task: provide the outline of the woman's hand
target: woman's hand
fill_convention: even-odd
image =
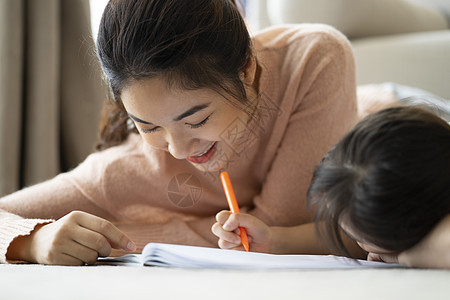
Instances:
[[[13,251],[6,258],[16,260],[23,260],[43,264],[76,265],[92,264],[96,262],[97,258],[107,256],[111,253],[111,248],[135,251],[135,245],[129,238],[110,222],[106,220],[84,212],[75,211],[68,214],[55,222],[37,227],[30,235],[17,238],[11,245],[7,252]]]
[[[389,263],[397,263],[412,267],[429,268],[441,268],[450,269],[450,215],[448,215],[437,224],[433,230],[429,233],[417,244],[411,248],[404,251],[398,254],[383,254],[369,253],[368,260],[377,261],[381,261]]]
[[[239,213],[233,214],[229,211],[223,211],[217,213],[216,218],[217,222],[212,227],[212,231],[219,239],[218,244],[220,248],[225,249],[244,250],[239,234],[239,227],[245,227],[248,236],[250,251],[257,252],[270,252],[272,243],[272,232],[271,228],[255,217],[248,214]]]

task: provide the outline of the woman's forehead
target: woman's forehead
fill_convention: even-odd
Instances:
[[[124,88],[121,97],[124,106],[128,113],[139,119],[152,123],[152,120],[158,120],[162,118],[168,118],[175,119],[193,109],[205,109],[209,107],[213,108],[223,105],[224,100],[221,95],[210,89],[183,90],[179,89],[168,89],[164,81],[154,78],[150,79],[144,80],[133,83]]]

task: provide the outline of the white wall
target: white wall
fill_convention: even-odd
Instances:
[[[108,2],[108,0],[90,0],[91,20],[91,24],[93,36],[94,40],[96,40],[99,25],[104,8]]]

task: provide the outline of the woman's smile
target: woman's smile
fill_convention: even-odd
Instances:
[[[191,162],[193,163],[200,164],[208,162],[214,155],[216,151],[216,148],[217,142],[214,142],[208,149],[199,155],[195,156],[188,156],[186,159]]]

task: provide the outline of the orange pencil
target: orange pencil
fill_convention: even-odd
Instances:
[[[240,212],[232,185],[229,176],[228,172],[224,171],[220,172],[220,177],[228,203],[229,206],[232,213],[238,213]],[[240,232],[241,241],[246,251],[248,252],[249,250],[248,238],[246,232],[245,228],[239,226]]]

